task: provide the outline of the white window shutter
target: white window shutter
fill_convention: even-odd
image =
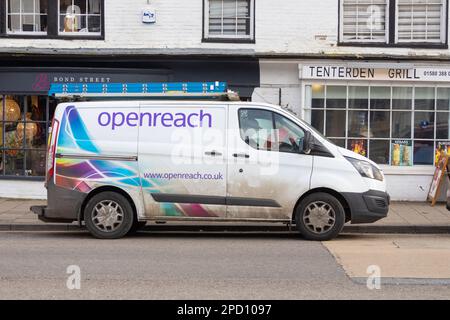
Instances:
[[[443,0],[397,0],[397,42],[431,42],[440,43],[445,40],[443,36],[444,29],[443,22],[444,11],[445,5]]]
[[[341,14],[342,42],[387,42],[387,22],[388,0],[342,0]]]
[[[250,29],[251,11],[250,0],[209,0],[209,21],[208,32],[209,36],[232,37],[246,37],[250,36]]]

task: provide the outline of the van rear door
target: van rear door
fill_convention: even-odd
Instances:
[[[226,105],[201,105],[175,104],[141,105],[139,121],[139,162],[146,213],[148,217],[186,217],[203,218],[224,217],[226,213],[226,165],[225,161],[226,143],[226,126],[227,112]]]
[[[60,119],[60,125],[56,153],[55,183],[59,187],[75,190],[85,193],[102,186],[113,186],[124,190],[133,198],[139,214],[141,210],[141,190],[137,162],[137,148],[138,128],[129,124],[129,115],[138,114],[139,106],[136,102],[86,102],[69,104],[63,108],[58,107],[56,119]]]

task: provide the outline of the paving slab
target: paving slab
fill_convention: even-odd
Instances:
[[[450,235],[367,235],[360,237],[356,234],[340,236],[336,240],[323,243],[324,245],[342,266],[349,277],[356,278],[367,278],[373,271],[367,270],[371,266],[375,266],[379,267],[381,277],[392,279],[450,279]]]

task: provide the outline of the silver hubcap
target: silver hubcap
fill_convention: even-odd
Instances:
[[[112,232],[118,229],[123,222],[124,215],[122,207],[116,202],[111,200],[105,200],[98,203],[94,208],[92,214],[92,221],[96,227],[102,231],[107,232]]]
[[[325,233],[331,229],[335,224],[336,218],[334,209],[327,203],[321,201],[317,201],[309,204],[305,210],[303,217],[303,221],[305,225],[308,229],[314,233],[319,234]]]

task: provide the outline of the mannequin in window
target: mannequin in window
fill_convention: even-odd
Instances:
[[[75,5],[69,5],[66,11],[66,15],[64,19],[64,31],[67,32],[78,32],[79,30],[79,20],[81,12],[81,10],[79,6]]]

